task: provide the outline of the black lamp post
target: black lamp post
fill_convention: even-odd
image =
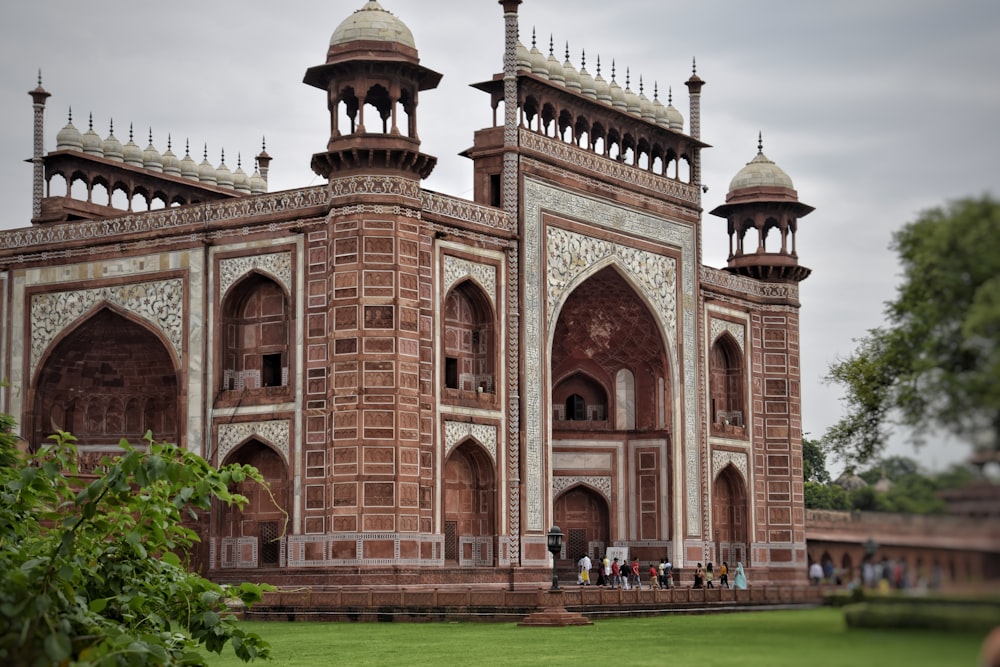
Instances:
[[[547,545],[548,551],[553,555],[553,566],[551,590],[559,590],[558,575],[556,565],[556,560],[557,556],[561,551],[562,546],[563,534],[558,526],[553,525],[548,533],[547,540]]]

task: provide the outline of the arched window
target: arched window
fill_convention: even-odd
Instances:
[[[224,303],[222,328],[224,335],[222,382],[221,390],[237,390],[284,386],[288,385],[289,347],[289,308],[283,289],[272,280],[255,273],[232,288]]]
[[[553,391],[554,418],[558,421],[605,421],[607,417],[607,408],[608,404],[607,393],[602,385],[591,377],[581,372],[577,372],[559,382]]]
[[[738,346],[730,334],[725,333],[716,340],[712,347],[709,360],[710,382],[709,390],[710,398],[710,415],[713,428],[737,427],[741,428],[745,426],[743,360]]]
[[[492,394],[496,393],[496,381],[494,373],[495,351],[493,311],[485,294],[473,281],[467,280],[454,287],[445,299],[444,336],[444,387],[454,389]]]

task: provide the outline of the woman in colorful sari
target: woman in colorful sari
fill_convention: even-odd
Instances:
[[[747,582],[743,567],[741,562],[738,562],[733,582],[733,587],[736,589],[747,589]]]

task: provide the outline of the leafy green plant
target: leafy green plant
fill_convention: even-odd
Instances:
[[[247,498],[231,492],[230,486],[246,480],[264,481],[251,466],[231,465],[217,470],[200,457],[171,444],[156,443],[148,432],[143,447],[133,447],[123,440],[121,456],[102,458],[97,475],[81,475],[74,436],[60,431],[34,458],[14,451],[15,465],[0,466],[0,665],[84,664],[89,665],[205,665],[201,649],[219,654],[228,642],[242,661],[269,657],[269,645],[256,634],[244,631],[226,602],[237,599],[248,605],[258,601],[267,586],[248,584],[225,588],[189,571],[181,559],[199,536],[181,520],[210,509],[213,499],[242,507]]]

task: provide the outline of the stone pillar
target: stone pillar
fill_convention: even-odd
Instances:
[[[33,124],[33,153],[32,157],[33,171],[33,182],[32,219],[38,218],[41,213],[41,201],[44,196],[45,183],[44,178],[44,112],[46,100],[50,95],[42,86],[41,72],[39,70],[37,87],[28,93],[32,96],[34,113]]]

